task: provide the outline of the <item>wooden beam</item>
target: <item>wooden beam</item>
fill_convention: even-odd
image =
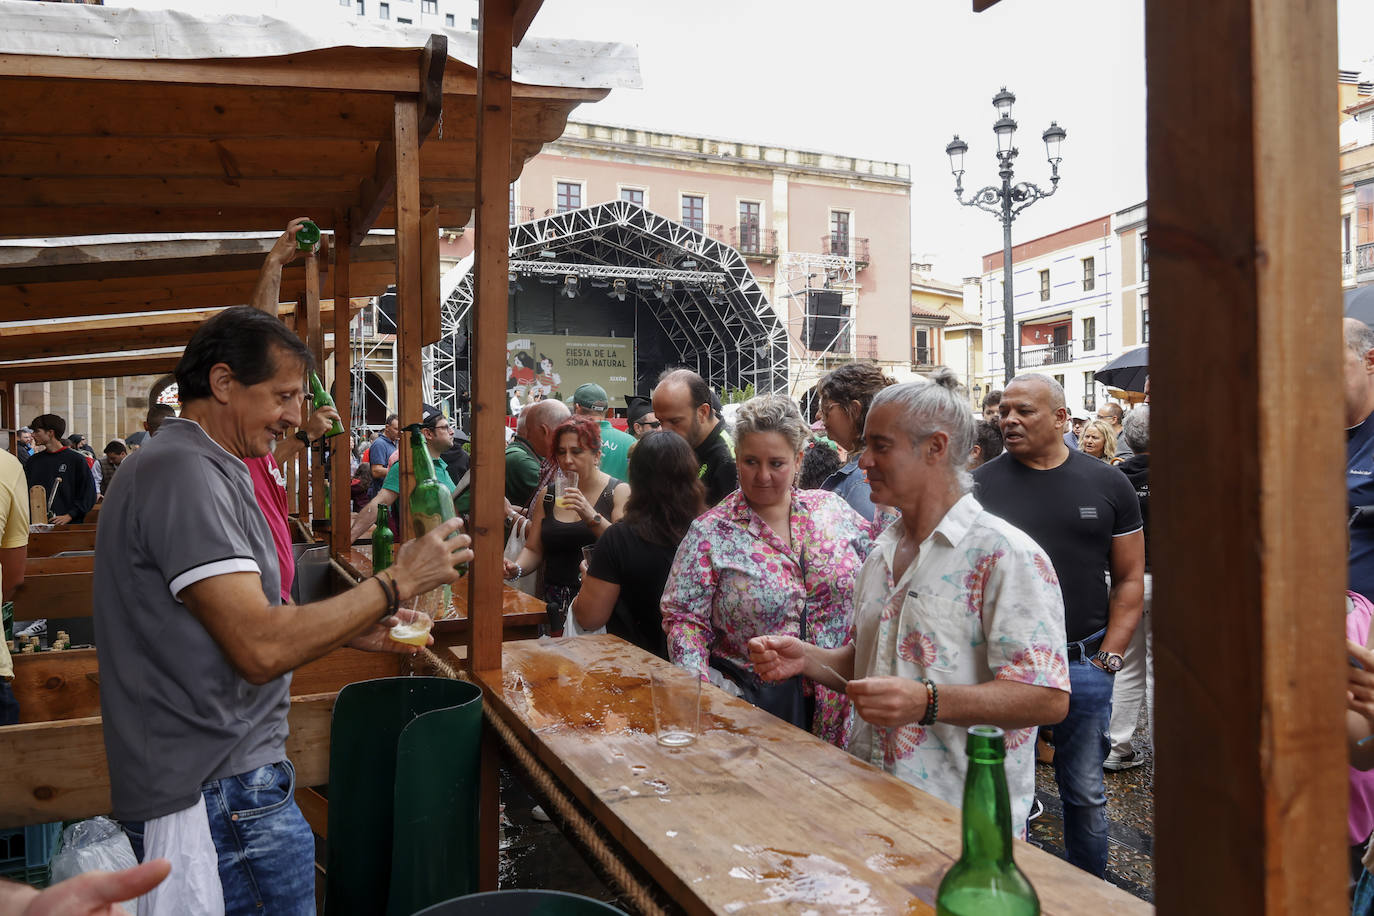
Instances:
[[[418,102],[411,98],[397,97],[395,101],[394,151],[396,165],[397,257],[397,325],[396,362],[399,418],[402,426],[420,421],[422,409],[421,317],[424,267],[419,182]],[[415,480],[408,435],[403,434],[399,447],[399,476],[401,516],[398,541],[403,542],[413,536],[409,496]]]
[[[473,385],[472,458],[473,494],[471,518],[474,555],[470,571],[468,661],[473,672],[502,668],[502,552],[504,544],[504,496],[505,336],[508,326],[509,168],[512,134],[512,48],[516,38],[516,13],[523,10],[531,20],[539,4],[512,0],[480,0],[477,125],[477,232],[474,267],[477,277],[472,320],[474,359]],[[494,890],[498,887],[499,787],[496,772],[496,738],[485,728],[479,811],[479,890]]]
[[[66,526],[46,532],[34,532],[29,535],[28,554],[30,559],[38,557],[51,557],[57,553],[76,550],[94,550],[95,530]]]
[[[6,760],[6,778],[0,782],[0,823],[16,826],[86,818],[111,812],[110,785],[100,716],[59,721],[16,725],[0,729],[0,759]],[[329,741],[335,693],[293,696],[288,714],[287,753],[295,768],[298,786],[327,784]]]
[[[96,358],[55,360],[0,364],[0,379],[16,383],[74,380],[93,378],[122,378],[135,375],[158,375],[171,372],[180,360],[181,350],[172,353],[132,356],[103,356]],[[326,358],[333,353],[333,345],[326,345]]]
[[[437,33],[430,36],[420,56],[419,67],[419,110],[417,128],[421,145],[440,118],[443,108],[444,74],[448,57],[446,36]]]
[[[1153,303],[1153,348],[1152,545],[1156,687],[1156,902],[1161,913],[1342,914],[1349,912],[1346,825],[1348,786],[1344,713],[1343,593],[1347,579],[1344,529],[1341,306],[1332,229],[1338,221],[1335,87],[1336,12],[1334,3],[1293,4],[1276,0],[1146,0],[1150,284]],[[1225,390],[1224,413],[1198,392]],[[1240,848],[1244,856],[1218,855],[1218,850]]]
[[[27,574],[15,593],[13,599],[15,620],[32,620],[50,616],[59,616],[72,617],[90,617],[92,612],[93,572],[69,572],[46,574]]]
[[[428,346],[438,342],[442,335],[440,291],[441,277],[441,267],[439,255],[439,229],[437,208],[427,208],[422,211],[420,221],[421,256],[422,262],[421,291],[420,334],[421,346]]]
[[[393,142],[379,144],[373,174],[364,181],[358,192],[358,204],[349,209],[348,216],[354,243],[358,243],[375,224],[387,203],[395,195],[397,176],[396,141],[393,124]],[[443,75],[447,58],[447,37],[435,34],[431,36],[421,56],[418,75],[418,107],[415,144],[418,151],[442,113]]]
[[[341,555],[348,551],[352,511],[350,487],[350,455],[352,435],[351,374],[351,349],[349,344],[352,316],[344,312],[337,312],[334,321],[334,340],[343,344],[334,349],[333,394],[345,431],[331,453],[331,553]],[[334,298],[340,301],[350,301],[353,246],[351,242],[351,230],[345,218],[336,219],[334,285]]]
[[[519,47],[532,24],[535,17],[542,6],[543,0],[520,0],[516,4],[512,19],[512,45]]]

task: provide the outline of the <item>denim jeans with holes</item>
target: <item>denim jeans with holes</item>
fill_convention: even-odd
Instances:
[[[315,845],[312,832],[294,800],[295,772],[290,762],[285,760],[244,773],[205,783],[202,787],[212,839],[218,854],[218,868],[225,898],[225,915],[250,914],[265,916],[313,916],[315,912]],[[139,860],[143,858],[143,822],[121,822]]]

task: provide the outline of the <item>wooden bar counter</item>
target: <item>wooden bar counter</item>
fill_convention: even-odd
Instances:
[[[702,685],[702,733],[694,745],[670,750],[655,743],[649,671],[669,664],[615,637],[605,635],[504,643],[503,670],[477,673],[494,711],[676,903],[689,913],[808,912],[931,914],[938,883],[961,849],[961,811],[709,685]],[[1154,908],[1026,843],[1016,843],[1016,859],[1035,886],[1046,914],[1151,913]]]
[[[508,639],[524,639],[537,635],[537,627],[547,619],[545,602],[509,586],[503,586],[503,631]],[[470,627],[468,608],[468,582],[464,580],[453,588],[455,616],[435,622],[434,631],[437,644],[448,645],[456,637],[467,633]],[[343,566],[358,580],[372,575],[371,545],[355,545],[343,559]]]

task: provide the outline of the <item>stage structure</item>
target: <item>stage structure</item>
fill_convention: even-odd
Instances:
[[[791,355],[790,394],[801,402],[810,415],[810,391],[831,366],[863,356],[857,349],[854,331],[859,290],[855,256],[805,252],[786,252],[778,265],[774,293],[775,300],[787,316],[788,340]]]
[[[788,334],[739,252],[727,245],[628,202],[615,201],[546,217],[511,227],[509,278],[513,320],[511,333],[607,334],[605,328],[589,323],[588,307],[561,314],[553,309],[583,303],[627,304],[620,318],[631,322],[624,329],[636,339],[636,390],[645,394],[666,365],[684,365],[700,373],[718,392],[754,385],[755,392],[787,392],[789,379]],[[468,262],[461,263],[443,279],[451,292],[442,299],[442,338],[426,355],[425,397],[458,405],[467,386],[467,336],[474,278]],[[532,308],[522,307],[524,299],[536,300]]]

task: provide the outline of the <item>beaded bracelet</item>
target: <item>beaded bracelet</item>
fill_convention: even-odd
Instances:
[[[925,686],[927,691],[927,704],[925,712],[918,724],[922,726],[929,726],[935,724],[938,716],[938,689],[936,684],[928,678],[921,678],[922,682]]]

